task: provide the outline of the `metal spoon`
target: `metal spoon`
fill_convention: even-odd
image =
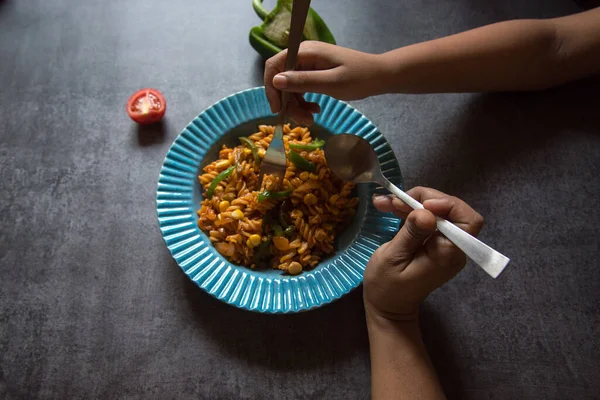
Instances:
[[[355,135],[347,134],[339,134],[331,137],[324,148],[327,162],[333,173],[343,180],[361,183],[376,182],[384,187],[413,209],[424,209],[423,205],[390,182],[382,173],[376,153],[368,141]],[[470,258],[493,278],[497,278],[511,260],[490,247],[452,223],[440,217],[436,217],[438,230],[458,247]]]

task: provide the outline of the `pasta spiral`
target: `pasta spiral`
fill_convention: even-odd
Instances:
[[[198,178],[204,190],[204,198],[198,211],[198,224],[221,254],[232,262],[253,268],[270,267],[293,273],[315,267],[324,257],[334,253],[336,237],[355,213],[359,199],[353,196],[354,184],[342,181],[333,175],[327,165],[323,150],[315,147],[302,150],[291,150],[289,144],[306,145],[314,143],[309,128],[284,126],[284,145],[287,153],[295,151],[312,165],[311,172],[302,170],[288,159],[286,171],[282,182],[276,182],[272,176],[265,176],[259,184],[259,169],[255,157],[261,161],[274,135],[274,126],[260,125],[258,131],[247,137],[252,146],[244,143],[233,148],[224,146],[220,149],[217,159],[206,166]]]

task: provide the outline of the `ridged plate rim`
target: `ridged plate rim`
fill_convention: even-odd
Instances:
[[[205,234],[198,228],[196,212],[200,205],[194,203],[194,185],[205,155],[220,138],[238,125],[262,118],[274,117],[270,110],[263,87],[256,87],[235,93],[210,106],[187,125],[174,141],[167,153],[159,175],[156,198],[158,223],[164,241],[170,253],[184,273],[199,287],[217,299],[242,309],[258,312],[280,314],[307,311],[331,303],[353,290],[362,282],[363,273],[369,258],[378,247],[392,238],[399,228],[401,221],[393,215],[380,213],[371,205],[370,196],[375,190],[375,185],[369,185],[367,198],[360,200],[368,202],[364,219],[359,227],[359,231],[349,247],[323,262],[315,269],[294,277],[282,275],[274,278],[258,271],[231,264],[216,251]],[[369,141],[377,153],[384,173],[395,184],[402,186],[402,176],[397,160],[390,146],[374,124],[361,113],[348,104],[325,95],[310,93],[306,95],[308,101],[320,103],[322,112],[315,116],[315,122],[332,133],[350,133],[359,135]]]

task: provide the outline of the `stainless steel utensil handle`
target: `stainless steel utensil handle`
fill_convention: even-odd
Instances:
[[[286,71],[295,69],[299,47],[302,39],[302,35],[306,21],[307,16],[310,6],[310,0],[294,0],[292,9],[290,30],[288,42],[288,52],[287,52],[285,68]]]
[[[310,0],[294,0],[293,2],[287,52],[285,66],[285,71],[294,70],[296,67],[298,53],[307,16],[310,6]],[[278,122],[283,123],[284,117],[289,99],[289,93],[285,91],[282,91],[281,96],[281,108],[279,114],[279,118]]]
[[[471,259],[492,277],[497,278],[510,261],[510,259],[487,245],[452,223],[440,217],[436,217],[438,230],[458,247]],[[423,205],[383,177],[382,185],[388,190],[413,209],[424,209]]]

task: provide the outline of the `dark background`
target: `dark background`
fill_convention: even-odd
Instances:
[[[368,345],[360,289],[329,306],[300,315],[274,316],[249,313],[220,303],[190,283],[171,258],[160,237],[155,214],[155,187],[163,156],[181,129],[203,109],[231,93],[262,84],[262,62],[248,43],[248,30],[259,22],[249,1],[0,0],[0,399],[147,399],[194,398],[365,399],[370,393]],[[461,197],[487,218],[481,238],[513,259],[508,269],[496,282],[472,265],[425,301],[422,320],[424,339],[450,399],[597,399],[600,392],[600,266],[598,244],[600,182],[600,81],[593,79],[548,91],[531,94],[383,96],[352,103],[381,128],[398,156],[407,187],[427,185]],[[380,0],[313,1],[313,6],[329,24],[340,45],[376,53],[506,19],[552,17],[579,11],[577,3],[569,1]],[[131,93],[147,85],[162,90],[169,103],[163,127],[141,130],[127,118],[123,105]]]

